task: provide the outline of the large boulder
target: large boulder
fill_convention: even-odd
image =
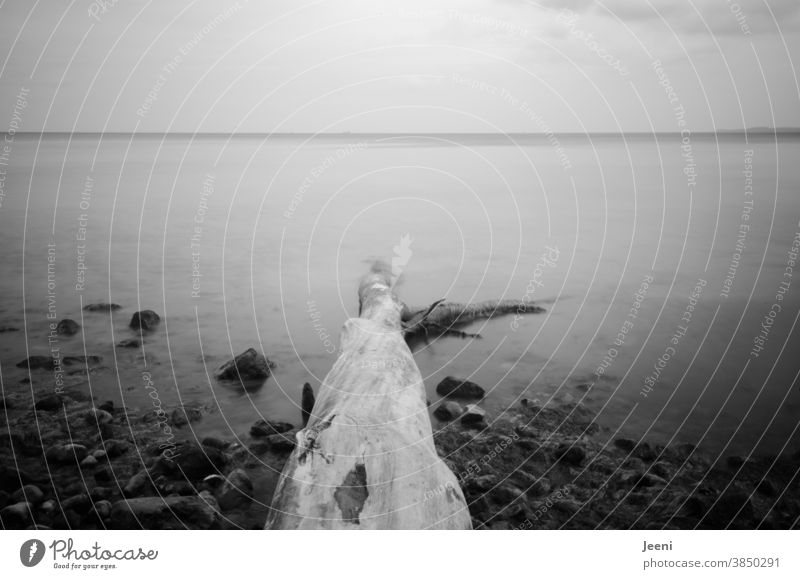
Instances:
[[[160,318],[158,314],[152,310],[142,310],[134,313],[129,324],[129,327],[135,330],[150,331],[154,330],[160,323]]]
[[[252,348],[249,349],[219,367],[214,373],[216,380],[229,380],[233,381],[238,380],[246,381],[266,379],[270,374],[271,369],[274,368],[274,364],[265,357]]]
[[[451,376],[447,376],[437,385],[436,392],[441,396],[453,398],[468,399],[482,399],[485,395],[485,390],[477,384],[469,381],[457,379]]]
[[[216,517],[214,509],[202,498],[195,496],[178,496],[174,497],[148,497],[116,501],[111,509],[109,526],[113,529],[154,529],[175,530],[180,529],[201,530],[209,529],[214,525]]]

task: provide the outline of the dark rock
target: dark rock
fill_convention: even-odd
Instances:
[[[10,498],[10,503],[27,502],[33,504],[38,504],[42,502],[44,498],[44,494],[36,485],[27,484],[13,493]]]
[[[52,394],[39,399],[35,402],[34,407],[36,410],[45,411],[56,411],[61,409],[64,403],[63,398],[58,395]]]
[[[196,490],[194,485],[187,481],[184,480],[178,481],[169,482],[161,486],[164,491],[160,494],[165,495],[189,496],[195,494]]]
[[[9,504],[10,498],[10,494],[5,491],[0,490],[0,509],[4,508],[5,507]]]
[[[296,438],[295,436],[297,431],[291,431],[281,434],[274,434],[265,438],[269,443],[270,450],[279,453],[287,453],[292,451],[296,445]]]
[[[747,459],[743,457],[739,456],[729,456],[726,458],[726,462],[729,467],[733,469],[738,469],[742,467],[746,463]]]
[[[113,495],[113,489],[109,487],[101,486],[96,486],[91,489],[90,494],[90,498],[95,502],[108,499]]]
[[[202,445],[217,449],[218,450],[224,450],[228,444],[226,442],[220,439],[213,437],[205,437],[202,441]]]
[[[129,479],[123,490],[123,495],[126,497],[137,497],[143,494],[148,487],[151,487],[152,480],[150,474],[145,470],[140,470]]]
[[[628,438],[618,438],[614,440],[614,445],[622,450],[627,453],[631,453],[636,446],[636,441]]]
[[[22,368],[26,368],[30,370],[38,369],[51,370],[55,367],[54,361],[51,356],[35,355],[17,363],[15,367]]]
[[[180,496],[176,497],[148,497],[119,501],[113,504],[110,517],[110,527],[116,529],[152,529],[175,530],[179,529],[202,530],[209,529],[214,525],[216,518],[214,509],[202,498],[194,496],[190,497]]]
[[[202,418],[202,414],[200,410],[196,408],[186,407],[174,409],[170,417],[171,425],[179,428],[191,423],[198,421]]]
[[[724,527],[731,523],[736,519],[746,519],[752,517],[754,509],[749,494],[734,488],[729,488],[726,492],[719,497],[716,502],[711,508],[707,516],[714,527]]]
[[[116,458],[126,453],[130,449],[130,445],[126,440],[112,439],[104,440],[101,447],[107,454],[108,458]]]
[[[122,308],[119,304],[111,303],[99,303],[89,304],[83,307],[83,311],[94,312],[109,312],[118,310]]]
[[[463,413],[463,409],[457,402],[445,400],[439,404],[439,406],[434,410],[433,415],[438,419],[442,421],[448,421],[456,419]]]
[[[227,362],[220,366],[214,373],[216,380],[228,380],[233,381],[240,380],[245,381],[266,379],[270,374],[271,369],[274,368],[274,364],[254,349],[250,348],[238,356],[233,360]]]
[[[7,399],[4,397],[0,397],[0,410],[3,410],[10,409],[14,408],[14,404],[11,400]]]
[[[464,413],[461,417],[461,424],[465,426],[474,427],[478,427],[483,424],[486,416],[486,412],[476,404],[467,404]]]
[[[113,400],[107,400],[98,406],[98,409],[102,410],[109,413],[113,413],[114,411],[114,404]]]
[[[690,443],[679,443],[675,449],[680,459],[684,460],[688,458],[695,452],[696,446]]]
[[[252,502],[253,492],[253,484],[247,473],[242,469],[234,469],[226,478],[217,497],[219,506],[224,510],[228,510],[239,507],[244,507],[248,505]]]
[[[49,447],[46,452],[46,458],[49,462],[53,462],[58,464],[75,463],[80,463],[88,454],[87,448],[82,444],[71,444],[57,445]]]
[[[523,492],[518,488],[508,483],[502,483],[496,487],[491,491],[490,496],[493,500],[500,503],[505,506],[512,503],[523,496]]]
[[[129,324],[129,327],[135,330],[150,331],[154,330],[160,323],[160,318],[157,313],[152,310],[145,310],[134,313]]]
[[[107,424],[113,421],[113,417],[110,412],[96,408],[88,409],[84,415],[86,423],[92,426]]]
[[[64,356],[63,361],[64,365],[68,366],[79,365],[90,366],[94,366],[98,365],[102,362],[102,358],[100,356],[92,355],[86,356]]]
[[[118,348],[137,348],[141,347],[142,343],[139,339],[133,338],[128,338],[130,339],[125,339],[119,342],[116,346]]]
[[[668,480],[672,477],[673,471],[672,466],[668,462],[664,461],[659,461],[652,464],[650,468],[650,472],[655,475],[664,479]]]
[[[288,423],[282,422],[268,421],[260,419],[251,426],[250,431],[250,435],[254,437],[259,437],[268,436],[276,434],[281,434],[292,430],[294,426]]]
[[[485,396],[485,392],[483,388],[472,382],[459,380],[451,376],[447,376],[436,386],[436,391],[440,396],[453,398],[468,399],[480,399]]]
[[[20,502],[7,506],[0,511],[0,522],[2,522],[2,527],[6,529],[25,529],[30,521],[31,515],[31,505],[26,502]]]
[[[94,503],[94,508],[98,516],[103,520],[108,519],[111,513],[113,507],[111,502],[107,500],[101,500]]]
[[[82,493],[70,497],[61,501],[61,508],[65,510],[71,510],[79,514],[85,514],[92,504],[87,494]]]
[[[574,466],[580,466],[586,456],[585,450],[581,447],[574,444],[562,443],[556,450],[554,453],[554,458],[563,463]]]
[[[95,481],[101,484],[105,484],[110,483],[116,480],[113,472],[110,467],[106,466],[95,471],[94,476]]]
[[[268,440],[264,439],[258,439],[253,441],[248,445],[247,449],[251,453],[257,456],[264,454],[270,450],[270,444]],[[242,456],[248,456],[245,452]],[[241,451],[244,449],[238,449]]]
[[[57,324],[56,331],[58,335],[72,336],[79,332],[80,326],[78,323],[71,319],[63,319]]]
[[[99,463],[98,459],[93,456],[94,455],[89,455],[80,462],[81,468],[92,468],[97,467]]]
[[[226,462],[226,459],[223,453],[217,449],[208,446],[202,447],[194,445],[185,445],[176,450],[176,455],[170,466],[178,469],[186,477],[190,480],[197,480],[209,475],[221,472]]]
[[[8,326],[0,326],[0,334],[4,333],[15,332],[19,331],[19,329],[14,327]]]
[[[701,496],[694,494],[686,499],[683,505],[683,509],[690,517],[699,518],[703,516],[706,512],[708,507],[706,502]]]
[[[24,485],[36,482],[30,474],[23,470],[19,470],[13,467],[8,467],[0,465],[0,490],[3,490],[12,493],[19,489]]]
[[[472,478],[467,481],[465,485],[465,490],[472,496],[486,492],[495,487],[499,480],[497,476],[492,474],[486,474],[488,475],[483,475]]]
[[[763,495],[767,497],[773,497],[777,495],[777,490],[774,484],[768,479],[764,479],[758,484],[757,491]]]
[[[207,490],[202,490],[198,495],[198,497],[205,501],[212,510],[217,513],[221,512],[220,506],[217,500],[211,492]]]
[[[645,462],[651,462],[656,459],[658,455],[648,442],[640,442],[634,449],[632,453],[634,457],[638,458]]]

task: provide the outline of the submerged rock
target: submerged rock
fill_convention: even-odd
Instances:
[[[129,327],[135,330],[150,331],[154,330],[160,323],[160,318],[158,314],[152,310],[142,310],[134,313],[129,324]]]
[[[97,303],[89,304],[83,307],[83,311],[94,312],[109,312],[118,310],[122,308],[122,306],[118,304],[114,303],[108,303],[101,302]]]
[[[434,410],[433,415],[438,419],[442,421],[449,421],[458,418],[463,412],[463,408],[457,402],[445,400],[439,404],[439,406]]]
[[[276,366],[253,348],[249,349],[219,367],[214,373],[216,380],[240,380],[244,381],[251,380],[262,380],[269,377],[271,369]]]
[[[436,392],[441,396],[453,398],[470,399],[482,399],[485,395],[485,390],[478,385],[472,382],[464,380],[459,380],[451,376],[447,376],[437,385]]]
[[[276,434],[281,434],[292,430],[295,427],[291,424],[283,422],[268,421],[260,419],[250,427],[250,435],[254,437],[259,437],[268,436]]]
[[[51,356],[35,355],[17,363],[15,367],[22,368],[26,368],[30,370],[39,369],[52,370],[55,366],[54,360]]]
[[[198,421],[202,418],[202,413],[198,408],[185,407],[177,408],[170,414],[170,423],[175,427],[179,428],[191,423]]]
[[[139,339],[133,338],[128,338],[130,339],[125,339],[116,344],[116,348],[137,348],[141,347],[142,343]]]
[[[57,324],[56,331],[58,335],[70,336],[74,335],[79,332],[80,326],[78,323],[71,319],[63,319]]]

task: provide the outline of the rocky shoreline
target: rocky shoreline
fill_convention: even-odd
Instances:
[[[666,446],[614,437],[594,423],[591,411],[570,397],[544,404],[529,399],[493,418],[476,404],[486,395],[479,385],[448,376],[436,388],[442,399],[432,406],[436,449],[460,481],[475,529],[722,529],[788,529],[800,526],[800,455],[711,458],[688,444]],[[262,529],[283,464],[294,447],[298,424],[260,420],[251,426],[248,434],[230,441],[211,437],[198,439],[194,426],[208,411],[200,406],[122,408],[109,401],[99,402],[73,388],[68,392],[30,386],[14,390],[5,387],[0,406],[7,425],[0,429],[0,522],[5,529]],[[251,348],[217,370],[216,379],[266,379],[274,365]],[[22,361],[20,367],[53,372],[53,359],[42,356]],[[157,313],[146,311],[135,315],[131,323],[141,330],[158,325]],[[314,399],[309,385],[303,391],[306,414]],[[429,488],[423,500],[446,490]],[[88,367],[93,361],[86,357],[73,362]],[[78,331],[70,324],[60,324],[63,332]]]
[[[465,493],[475,529],[685,529],[689,528],[784,529],[797,528],[800,509],[796,456],[744,458],[730,457],[716,465],[687,443],[667,448],[626,439],[605,440],[588,410],[575,402],[543,406],[526,401],[497,420],[452,420],[435,432],[437,450],[456,475]],[[42,394],[33,408],[20,393],[1,400],[10,425],[0,435],[0,518],[5,529],[139,529],[262,529],[282,465],[294,447],[297,428],[289,423],[259,421],[251,427],[248,440],[228,441],[210,437],[197,441],[184,436],[165,452],[162,439],[152,425],[159,418],[156,412],[116,408],[110,403],[96,404],[89,398]],[[167,422],[178,431],[203,417],[201,408],[182,408],[171,411]]]

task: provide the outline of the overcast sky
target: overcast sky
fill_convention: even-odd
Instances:
[[[800,110],[796,58],[800,57],[800,3],[796,0],[545,0],[431,0],[249,1],[144,2],[131,0],[63,1],[6,0],[0,4],[0,43],[2,47],[0,118],[12,119],[20,90],[28,89],[22,131],[238,131],[249,132],[384,131],[465,132],[620,131],[678,130],[677,108],[684,108],[687,125],[693,131],[751,126],[800,126]]]

